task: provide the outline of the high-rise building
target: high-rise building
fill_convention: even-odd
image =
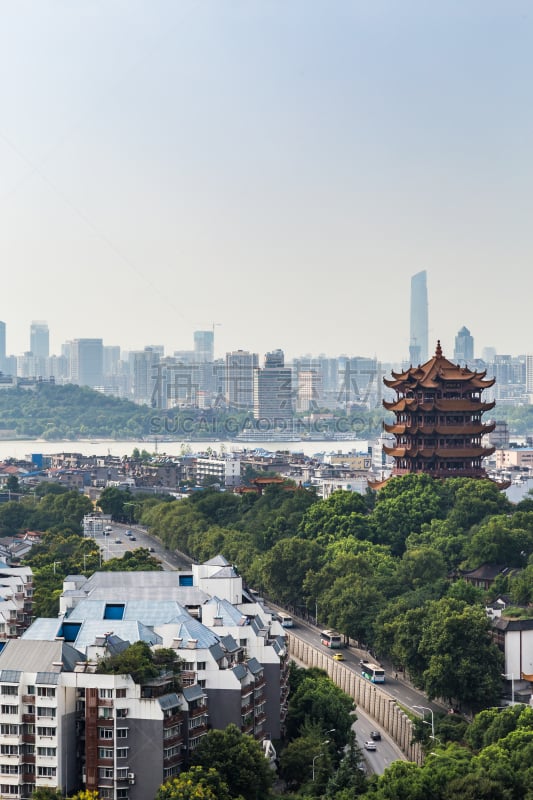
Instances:
[[[428,357],[428,307],[427,284],[427,272],[424,270],[411,277],[410,333],[409,355],[412,366],[425,363]]]
[[[458,332],[455,338],[454,357],[454,361],[461,366],[465,366],[470,363],[471,364],[474,358],[474,340],[468,328],[467,329],[464,325]]]
[[[214,335],[213,331],[195,331],[193,335],[194,337],[194,348],[195,360],[199,363],[212,362],[214,358]]]
[[[133,351],[129,354],[131,370],[131,381],[133,400],[139,403],[150,404],[154,393],[154,383],[157,377],[157,371],[155,367],[159,363],[160,359],[159,353],[154,352],[151,347],[147,347],[142,351]]]
[[[226,401],[228,405],[237,409],[244,410],[253,408],[253,380],[254,370],[258,368],[258,354],[246,351],[238,350],[226,354],[226,374],[225,378],[226,392]]]
[[[44,359],[49,357],[49,331],[47,323],[43,321],[32,321],[30,328],[30,350],[34,357]]]
[[[82,386],[88,386],[92,388],[102,386],[103,382],[103,339],[94,339],[84,338],[82,339],[75,339],[70,342],[70,378],[72,383]]]
[[[254,370],[253,381],[254,419],[267,421],[271,430],[284,426],[285,422],[291,419],[293,414],[292,403],[292,370],[284,365],[284,351],[278,350],[265,354],[265,365],[263,369],[258,368]]]

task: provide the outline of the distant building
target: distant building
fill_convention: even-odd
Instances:
[[[193,335],[194,341],[194,352],[195,360],[199,363],[212,362],[214,358],[214,335],[213,331],[195,331]]]
[[[393,474],[427,473],[435,477],[486,477],[482,461],[494,452],[494,447],[483,447],[482,436],[495,428],[494,423],[482,423],[482,414],[494,407],[494,403],[486,403],[481,400],[482,391],[493,385],[494,380],[485,380],[485,372],[477,373],[453,364],[443,356],[440,344],[438,341],[435,356],[421,366],[411,367],[403,373],[392,373],[392,379],[385,379],[385,384],[396,391],[395,401],[383,401],[384,407],[396,415],[396,423],[384,425],[385,430],[397,438],[393,447],[384,446],[384,451],[395,459]]]
[[[264,420],[268,427],[268,431],[284,426],[287,421],[291,420],[293,415],[292,386],[292,370],[284,365],[284,354],[281,349],[265,354],[265,367],[254,369],[253,378],[253,385],[254,419],[259,420]]]
[[[43,321],[32,321],[30,328],[30,350],[35,357],[45,359],[49,357],[49,333],[48,324]]]
[[[102,386],[103,382],[103,340],[96,338],[93,339],[87,338],[75,339],[70,342],[70,374],[72,383],[82,386],[87,386],[93,388]]]
[[[410,363],[415,366],[426,362],[428,357],[428,307],[427,284],[427,274],[425,270],[414,275],[411,280],[410,317],[410,342],[409,347]]]
[[[474,358],[474,340],[469,330],[464,325],[459,331],[455,339],[454,357],[454,362],[462,367],[472,363]]]
[[[0,371],[6,372],[6,323],[0,320]]]
[[[226,399],[227,404],[232,407],[239,410],[251,410],[253,407],[253,382],[254,370],[258,368],[258,354],[246,351],[239,350],[226,353],[226,373],[225,377]]]

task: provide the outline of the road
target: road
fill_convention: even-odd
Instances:
[[[152,548],[152,555],[161,561],[164,570],[186,569],[190,567],[191,562],[180,557],[175,553],[165,548],[159,540],[149,535],[144,528],[136,525],[126,525],[118,523],[111,523],[112,530],[107,537],[97,533],[89,538],[94,539],[101,551],[103,560],[107,561],[112,558],[120,558],[128,551],[132,551],[139,548]],[[129,530],[133,531],[134,541],[125,534]]]
[[[359,707],[356,709],[357,719],[353,726],[356,736],[357,742],[363,754],[367,767],[367,773],[371,773],[382,774],[385,769],[396,760],[406,760],[405,756],[400,749],[386,733]],[[370,740],[370,732],[378,730],[381,734],[381,740],[376,742],[376,751],[367,751],[364,747],[364,742]]]

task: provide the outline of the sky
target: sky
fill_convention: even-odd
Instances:
[[[430,351],[437,337],[451,357],[455,333],[465,324],[474,335],[476,355],[487,345],[502,353],[532,352],[533,242],[533,7],[530,0],[360,0],[16,0],[0,0],[0,259],[2,279],[0,318],[6,322],[8,354],[28,351],[31,320],[47,320],[54,354],[68,338],[95,337],[130,350],[163,343],[167,353],[192,347],[194,330],[215,328],[215,355],[239,348],[261,353],[281,347],[289,358],[306,353],[375,356],[388,362],[408,357],[410,276],[424,268],[428,275]]]

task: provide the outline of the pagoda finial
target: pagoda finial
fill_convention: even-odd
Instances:
[[[440,340],[437,340],[437,344],[435,353],[435,357],[437,358],[441,358],[443,354],[442,352]]]

